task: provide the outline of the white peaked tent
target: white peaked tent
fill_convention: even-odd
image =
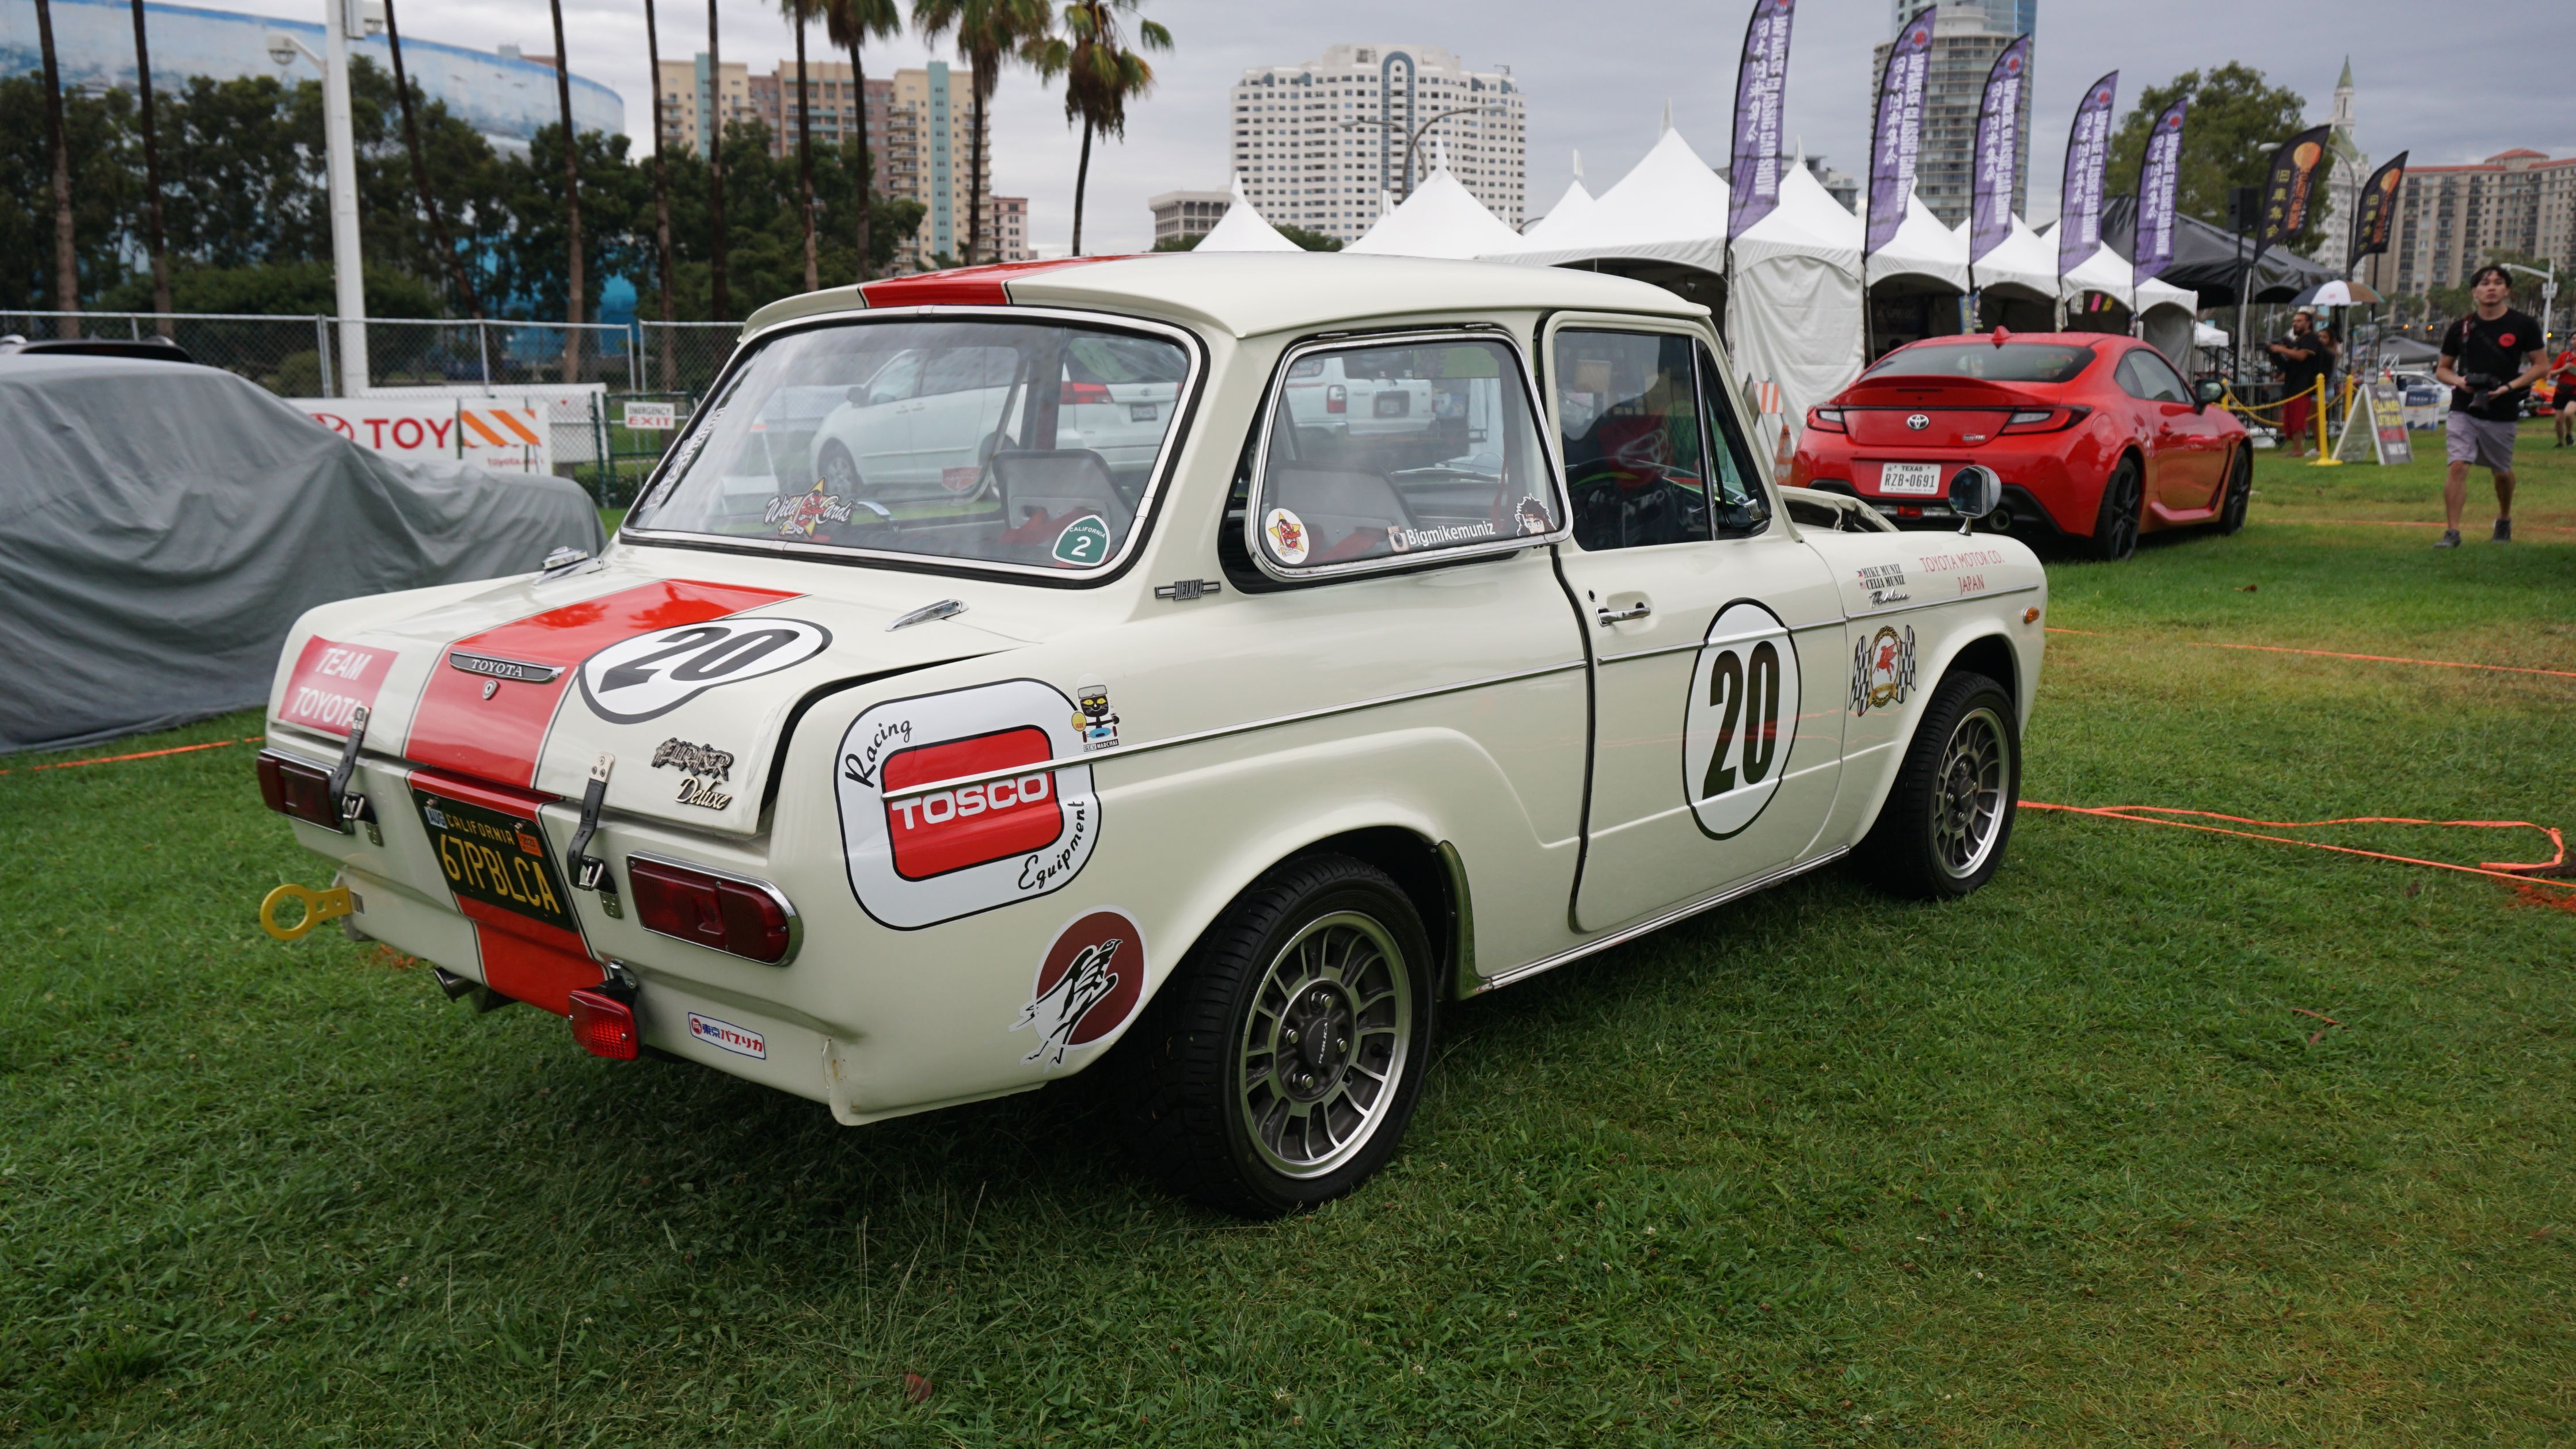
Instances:
[[[1728,323],[1730,352],[1738,372],[1780,384],[1782,412],[1794,433],[1803,428],[1806,410],[1848,385],[1863,366],[1861,257],[1864,235],[1859,221],[1827,192],[1801,162],[1788,167],[1780,185],[1778,207],[1736,239]]]
[[[1388,255],[1464,260],[1515,249],[1525,239],[1496,217],[1457,180],[1445,164],[1445,155],[1432,174],[1401,204],[1382,215],[1369,231],[1345,250],[1355,254]]]
[[[2197,324],[2197,293],[2153,278],[2136,284],[2134,306],[2138,335],[2160,350],[2188,374],[2193,370],[2192,352]]]
[[[1193,250],[1204,252],[1292,252],[1302,250],[1263,219],[1249,202],[1238,174],[1231,183],[1232,200],[1226,213]]]
[[[2134,311],[2132,263],[2104,243],[2086,260],[2064,275],[2057,289],[2058,297],[2071,305],[2080,302],[2086,292],[2097,292],[2115,300],[2125,309]]]
[[[1918,196],[1908,195],[1905,218],[1890,241],[1868,259],[1867,276],[1872,286],[1897,277],[1921,278],[1941,283],[1961,293],[1967,290],[1967,241],[1964,233],[1945,228]],[[1866,205],[1860,218],[1866,229]]]
[[[1560,226],[1548,217],[1544,235],[1515,237],[1516,247],[1499,250],[1493,259],[1543,265],[1614,259],[1666,261],[1697,267],[1715,275],[1724,273],[1728,186],[1675,130],[1667,130],[1637,166],[1578,215]]]
[[[1523,246],[1535,247],[1552,245],[1556,237],[1577,235],[1582,222],[1598,203],[1585,188],[1578,172],[1556,204],[1521,234]]]
[[[2025,295],[2027,300],[2051,301],[2057,294],[2055,249],[2015,214],[2007,238],[1972,266],[1977,290],[2003,289]],[[1970,248],[1969,220],[1954,229],[1963,249]]]

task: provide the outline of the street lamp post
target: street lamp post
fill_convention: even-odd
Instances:
[[[2544,347],[2550,340],[2550,323],[2558,288],[2555,276],[2555,260],[2550,259],[2546,270],[2510,263],[2498,263],[2508,270],[2538,277],[2543,280],[2541,321],[2544,334]]]
[[[1460,107],[1441,112],[1424,121],[1410,133],[1406,142],[1402,171],[1403,189],[1397,200],[1409,199],[1413,183],[1414,160],[1420,139],[1434,126],[1444,120],[1460,115],[1495,109],[1487,104]],[[1357,118],[1338,123],[1344,129],[1371,127],[1391,131],[1397,129],[1392,123],[1368,118]]]
[[[299,55],[321,70],[324,83],[326,156],[337,311],[339,315],[339,361],[345,395],[364,396],[368,389],[368,362],[348,55],[349,42],[378,32],[383,25],[380,0],[324,0],[325,48],[319,56],[289,32],[272,30],[266,36],[268,55],[280,67],[290,66]]]

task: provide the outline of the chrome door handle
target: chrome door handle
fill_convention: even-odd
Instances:
[[[1652,611],[1650,603],[1641,602],[1624,608],[1618,609],[1600,608],[1596,612],[1598,622],[1603,628],[1617,623],[1633,621],[1648,617]]]

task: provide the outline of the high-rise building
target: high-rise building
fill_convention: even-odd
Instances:
[[[1967,218],[1973,198],[1975,133],[1986,81],[1997,56],[2032,24],[2035,0],[1975,0],[1971,3],[1939,5],[1929,56],[1915,192],[1945,225],[1954,227]],[[2029,172],[2031,75],[2035,73],[2035,63],[2022,84],[2012,211],[2026,213]],[[1873,126],[1878,83],[1884,74],[1892,40],[1874,48],[1868,90]],[[1899,4],[1903,20],[1935,7]],[[2001,25],[1995,18],[1997,11],[2009,11],[2016,17]]]
[[[2037,0],[1893,0],[1892,31],[1900,29],[1915,16],[1937,4],[1981,10],[1985,15],[1989,27],[2010,36],[2035,32]]]
[[[1410,163],[1414,184],[1429,176],[1443,157],[1459,183],[1506,223],[1518,228],[1526,207],[1526,115],[1523,95],[1507,67],[1473,72],[1440,48],[1347,44],[1331,46],[1314,62],[1245,70],[1231,94],[1231,162],[1258,213],[1275,225],[1293,225],[1348,241],[1360,237],[1379,216],[1381,192],[1394,201],[1407,193],[1407,142],[1419,132]]]
[[[864,106],[877,195],[921,201],[927,211],[919,231],[899,249],[895,264],[905,270],[924,270],[941,257],[962,262],[968,239],[969,136],[972,112],[963,76],[941,62],[868,80],[861,98],[849,63],[809,60],[805,72],[811,143],[819,152],[836,153],[856,132],[859,110]],[[758,120],[768,129],[772,155],[793,155],[798,114],[795,68],[791,60],[764,75],[752,75],[741,63],[725,63],[721,77],[711,76],[704,53],[692,60],[662,62],[665,144],[705,154],[712,135],[713,97],[720,85],[727,125]],[[981,261],[1027,259],[1026,200],[991,196],[989,115],[986,130],[985,202],[988,224]]]
[[[2388,253],[2373,259],[2365,279],[2384,292],[2421,295],[2432,286],[2459,286],[2493,251],[2513,251],[2555,261],[2561,279],[2576,275],[2576,157],[2553,160],[2540,151],[2514,148],[2472,165],[2409,166],[2398,195],[2398,208]],[[2349,234],[2349,215],[2337,214],[2329,222]],[[2562,299],[2572,290],[2562,281]]]
[[[1177,190],[1152,196],[1147,201],[1154,223],[1154,241],[1157,245],[1180,238],[1205,236],[1221,220],[1231,202],[1231,193],[1222,190],[1208,191]]]

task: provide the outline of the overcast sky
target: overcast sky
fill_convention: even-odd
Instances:
[[[1750,0],[1598,0],[1583,6],[1525,1],[1298,0],[1277,6],[1236,0],[1144,0],[1144,11],[1173,30],[1176,51],[1153,58],[1161,81],[1133,110],[1125,144],[1094,148],[1086,250],[1132,250],[1151,244],[1146,196],[1173,188],[1222,188],[1227,181],[1227,90],[1245,67],[1310,61],[1335,42],[1438,46],[1475,68],[1509,65],[1528,96],[1530,208],[1543,211],[1563,191],[1577,148],[1592,192],[1607,188],[1653,144],[1668,97],[1679,129],[1706,160],[1724,164],[1736,60]],[[2566,29],[2546,6],[2529,13],[2539,28],[2515,37],[2502,21],[2455,23],[2446,8],[2413,0],[2039,0],[2029,218],[2035,225],[2054,217],[2066,127],[2084,85],[2117,67],[2124,115],[2140,89],[2186,70],[2240,59],[2308,98],[2310,119],[2323,122],[2346,49],[2355,67],[2358,145],[2376,161],[2409,147],[2417,164],[2470,161],[2516,146],[2576,154],[2576,106],[2565,101]],[[1790,127],[1812,153],[1857,176],[1865,167],[1870,89],[1869,50],[1893,26],[1889,0],[1807,0],[1797,19],[1787,103]],[[1033,242],[1060,246],[1068,239],[1078,138],[1063,122],[1060,98],[1024,71],[1005,72],[995,100],[995,191],[1029,197]],[[641,0],[564,0],[573,70],[621,93],[638,143],[651,132]],[[553,50],[546,9],[520,0],[409,0],[405,33],[480,49],[513,42],[532,54]],[[793,47],[776,2],[721,0],[723,54],[763,72]],[[663,55],[683,60],[704,48],[704,5],[667,0],[660,7]],[[909,36],[866,53],[871,75],[924,63],[934,52]],[[212,0],[219,6],[306,18],[322,7],[313,0]],[[828,58],[816,31],[808,59]]]

